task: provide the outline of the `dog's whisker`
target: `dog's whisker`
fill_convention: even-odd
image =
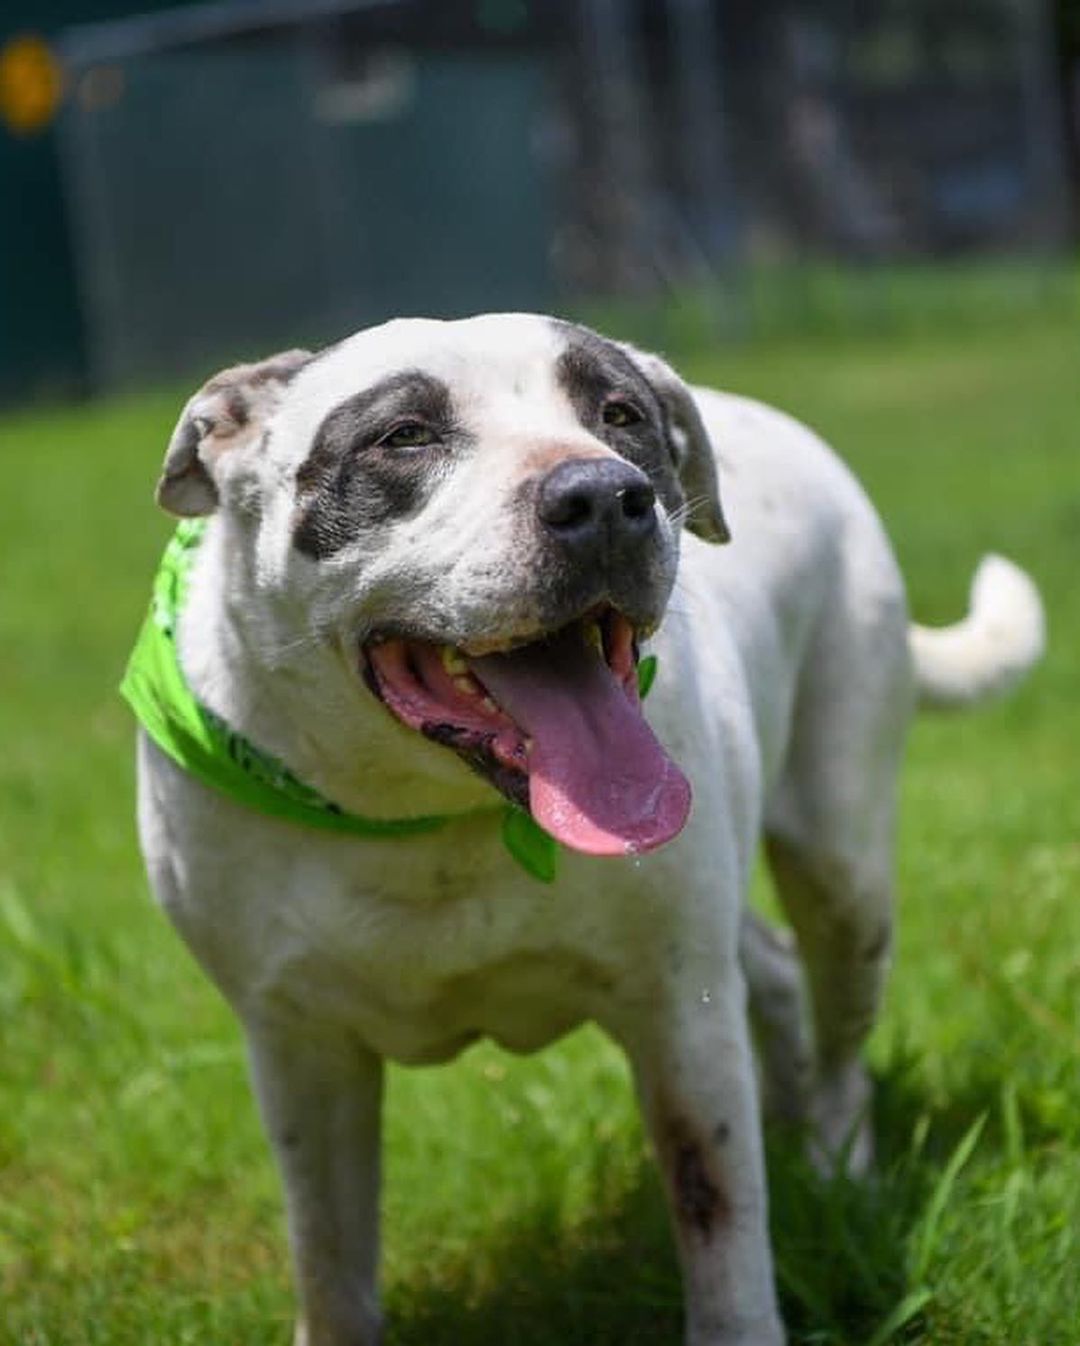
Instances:
[[[279,652],[287,656],[293,656],[321,648],[325,638],[316,633],[302,635],[291,640],[281,642],[276,647]]]

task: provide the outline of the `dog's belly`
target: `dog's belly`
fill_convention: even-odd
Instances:
[[[522,953],[464,974],[408,966],[408,961],[374,954],[344,961],[320,948],[277,967],[272,986],[264,986],[263,993],[288,1002],[312,1018],[347,1024],[372,1051],[403,1064],[429,1064],[448,1060],[479,1039],[489,1038],[510,1051],[525,1053],[538,1050],[599,1013],[614,989],[610,972],[596,962],[563,953]]]

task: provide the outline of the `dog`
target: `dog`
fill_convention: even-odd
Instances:
[[[484,1036],[517,1053],[535,1050],[591,1019],[625,1049],[666,1190],[683,1273],[688,1346],[767,1346],[784,1341],[768,1242],[759,1099],[807,1128],[815,1154],[863,1169],[871,1161],[870,1084],[858,1053],[877,1012],[890,952],[896,775],[906,728],[917,701],[957,706],[1007,689],[1039,658],[1043,615],[1032,580],[1002,557],[981,562],[966,620],[938,631],[910,624],[902,580],[879,518],[848,470],[812,432],[780,412],[740,397],[688,387],[664,360],[551,317],[503,313],[459,321],[401,320],[363,331],[315,355],[297,350],[217,374],[187,402],[166,454],[157,500],[190,523],[148,627],[158,653],[134,659],[127,694],[140,712],[138,814],[142,849],[155,896],[243,1024],[260,1111],[283,1178],[299,1303],[297,1346],[372,1346],[380,1337],[377,1219],[382,1062],[441,1063]],[[798,949],[746,912],[747,885],[761,839]],[[161,656],[183,685],[184,710],[172,713],[145,662]],[[748,1001],[761,1048],[755,1065]],[[656,678],[642,700],[646,662]]]

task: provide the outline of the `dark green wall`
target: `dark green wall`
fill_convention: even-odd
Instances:
[[[55,133],[52,129],[34,135],[16,136],[0,125],[0,399],[20,400],[58,391],[78,391],[84,380],[85,369],[70,245],[65,224]],[[126,4],[109,0],[5,0],[0,7],[0,47],[18,33],[31,32],[50,38],[70,24],[99,21],[166,7],[165,0],[143,0]]]

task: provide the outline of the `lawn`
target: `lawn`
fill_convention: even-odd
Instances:
[[[1080,1341],[1080,462],[1075,322],[1061,314],[961,334],[811,342],[697,354],[683,363],[693,377],[777,401],[824,432],[861,474],[889,525],[921,620],[955,619],[979,554],[997,548],[1029,567],[1043,589],[1051,622],[1051,654],[1032,680],[1008,702],[966,716],[919,721],[905,768],[899,949],[884,1019],[870,1046],[878,1090],[879,1172],[866,1186],[817,1180],[779,1140],[770,1144],[772,1223],[784,1309],[796,1343],[1064,1346]],[[288,1342],[291,1302],[278,1191],[249,1098],[239,1037],[229,1015],[147,899],[133,837],[130,718],[113,692],[168,525],[152,506],[151,488],[180,394],[14,415],[0,420],[0,1340],[31,1346],[165,1346]],[[618,1054],[590,1030],[529,1061],[480,1047],[449,1068],[391,1073],[384,1271],[392,1346],[618,1346],[679,1340],[679,1289],[662,1206]]]

